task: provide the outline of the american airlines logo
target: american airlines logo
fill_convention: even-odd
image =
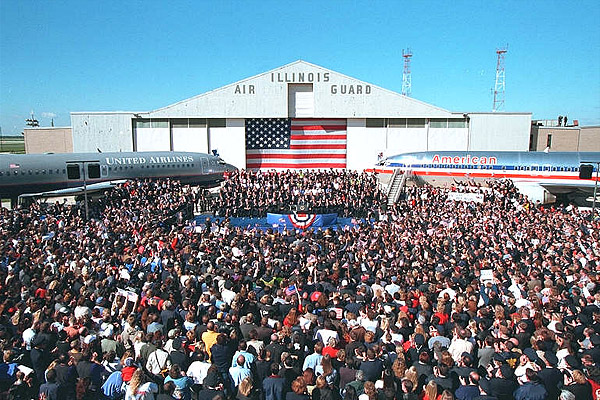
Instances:
[[[442,156],[435,154],[432,159],[432,164],[456,164],[465,165],[469,164],[476,165],[492,165],[497,164],[497,157],[476,156],[472,156],[468,155],[464,156]]]

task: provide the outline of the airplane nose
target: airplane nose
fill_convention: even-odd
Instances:
[[[228,172],[229,173],[238,171],[238,168],[230,164],[226,164],[225,168],[226,172]]]

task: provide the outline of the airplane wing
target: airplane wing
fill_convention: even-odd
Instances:
[[[114,187],[119,184],[126,182],[126,180],[116,180],[112,181],[102,182],[86,185],[85,191],[83,186],[76,187],[44,192],[23,194],[18,197],[23,198],[46,198],[66,196],[72,196],[83,195],[87,191],[88,194],[91,194],[99,192],[108,190]]]
[[[553,194],[564,194],[577,192],[584,193],[593,193],[594,187],[593,182],[589,181],[582,181],[582,183],[568,183],[564,182],[558,183],[549,183],[545,182],[540,184],[544,189]]]

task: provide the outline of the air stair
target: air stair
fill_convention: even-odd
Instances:
[[[402,192],[409,174],[408,175],[408,171],[403,171],[396,169],[391,179],[390,183],[388,187],[388,194],[387,192],[388,200],[388,206],[395,204],[398,200]]]

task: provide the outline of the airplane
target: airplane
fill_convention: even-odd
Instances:
[[[465,182],[482,183],[491,179],[511,179],[520,192],[528,196],[530,200],[544,204],[556,201],[571,201],[577,204],[587,204],[592,201],[589,197],[593,195],[597,177],[597,168],[600,161],[600,152],[522,152],[500,151],[496,152],[478,151],[430,151],[392,155],[381,161],[374,170],[381,173],[392,173],[397,169],[406,173],[418,183],[424,183],[441,186],[460,181]],[[584,163],[593,165],[592,179],[579,179],[579,168]]]
[[[36,154],[0,154],[0,198],[10,198],[12,204],[16,204],[19,197],[24,198],[50,197],[74,195],[106,190],[118,183],[137,178],[175,178],[183,183],[208,187],[215,186],[224,179],[226,174],[238,169],[232,165],[228,164],[218,156],[201,153],[163,151],[165,152],[135,152]]]

